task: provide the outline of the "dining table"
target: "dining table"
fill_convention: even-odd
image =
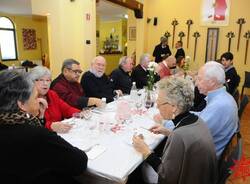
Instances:
[[[124,96],[112,102],[107,104],[101,108],[92,108],[88,110],[89,112],[88,116],[84,117],[73,116],[73,117],[62,122],[71,124],[74,127],[67,133],[59,135],[71,144],[83,151],[87,154],[88,158],[87,172],[78,178],[83,183],[113,183],[119,184],[126,183],[128,177],[143,161],[143,157],[141,153],[137,152],[133,146],[133,143],[132,139],[134,135],[139,135],[143,137],[145,143],[149,145],[150,149],[154,149],[164,138],[163,135],[153,133],[149,130],[155,123],[152,117],[160,111],[153,104],[151,108],[145,108],[143,99],[139,100],[143,97],[138,97],[137,99],[133,99],[129,96]]]

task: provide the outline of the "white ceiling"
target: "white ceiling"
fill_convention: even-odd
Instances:
[[[31,0],[0,0],[0,12],[12,14],[31,15],[32,14],[31,5]]]
[[[128,13],[127,12],[128,9],[123,7],[110,2],[108,2],[104,0],[100,0],[97,4],[96,7],[96,11],[98,16],[100,16],[100,19],[103,21],[110,21],[121,20],[119,19],[124,18],[124,15]]]
[[[126,13],[127,15],[127,8],[122,7],[113,3],[105,1],[106,0],[101,0],[97,3],[96,7],[97,15],[101,17],[99,18],[103,21],[113,21],[118,20],[125,17],[124,16]],[[31,6],[31,0],[0,0],[0,12],[12,14],[29,15],[33,14],[32,13]]]

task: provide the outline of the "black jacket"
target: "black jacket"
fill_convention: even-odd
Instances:
[[[18,124],[12,125],[0,124],[0,144],[1,148],[0,155],[0,183],[17,184],[40,184],[51,183],[70,184],[77,183],[73,178],[73,176],[81,175],[86,168],[88,159],[85,153],[77,148],[71,145],[55,133],[48,130],[42,127],[38,127],[26,124]]]
[[[160,62],[163,60],[163,56],[169,55],[170,56],[172,54],[170,50],[168,45],[166,45],[165,49],[164,47],[163,49],[161,44],[158,44],[157,47],[156,45],[153,53],[154,58],[155,56],[155,62],[159,63]]]
[[[136,86],[138,89],[142,89],[143,87],[147,85],[147,77],[148,73],[147,69],[146,72],[139,63],[133,70],[131,74],[132,81],[135,82],[136,82]]]
[[[185,59],[185,52],[183,48],[179,48],[178,50],[177,48],[177,51],[175,55],[176,60],[179,56],[183,56]]]
[[[240,82],[240,77],[237,73],[235,67],[232,67],[232,68],[225,72],[226,77],[227,91],[231,94],[233,94],[236,89],[238,86]]]
[[[108,100],[106,101],[109,102],[113,101],[114,94],[113,93],[112,85],[108,78],[105,74],[101,77],[99,78],[89,71],[88,71],[84,73],[81,79],[81,85],[84,90],[86,96],[89,97],[95,97],[100,98],[104,97]]]
[[[110,82],[112,83],[112,88],[116,90],[120,89],[125,94],[130,94],[130,91],[132,86],[132,82],[131,77],[130,77],[128,72],[126,72],[121,68],[120,67],[112,71],[110,78]]]

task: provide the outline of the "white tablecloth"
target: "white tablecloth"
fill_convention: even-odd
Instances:
[[[101,113],[92,113],[92,117],[88,120],[80,119],[71,119],[66,121],[70,122],[74,121],[75,124],[69,133],[59,135],[62,137],[73,145],[84,151],[88,154],[90,151],[94,152],[95,147],[101,147],[101,149],[105,149],[105,151],[94,159],[89,159],[87,170],[92,174],[100,176],[119,183],[125,183],[128,176],[143,160],[142,155],[133,148],[131,139],[134,133],[143,134],[145,141],[149,144],[150,148],[155,148],[163,138],[163,136],[154,134],[145,129],[150,127],[155,123],[153,120],[153,114],[157,113],[157,109],[151,108],[142,115],[140,115],[133,113],[131,120],[117,126],[122,128],[113,133],[110,129],[113,127],[117,127],[116,123],[117,123],[115,116],[117,102],[112,102],[107,105],[106,109],[102,110]],[[100,121],[108,122],[106,126],[106,130],[99,126]]]

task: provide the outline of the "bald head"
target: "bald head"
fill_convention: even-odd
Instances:
[[[169,68],[173,68],[176,67],[176,58],[174,56],[170,56],[168,57],[163,61],[166,63]]]

